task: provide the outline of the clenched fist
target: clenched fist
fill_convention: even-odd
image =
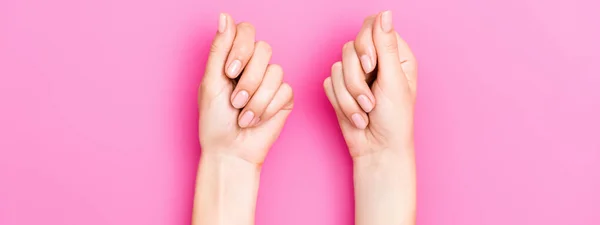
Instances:
[[[343,48],[342,61],[335,63],[332,67],[331,76],[324,81],[324,87],[327,95],[337,114],[343,134],[352,156],[356,157],[380,151],[404,151],[413,149],[413,114],[416,92],[417,65],[415,58],[408,46],[393,29],[391,12],[387,11],[365,19],[363,26],[355,41],[347,42]]]
[[[202,155],[197,180],[193,224],[253,224],[261,167],[268,151],[278,136],[293,106],[293,96],[291,87],[283,81],[283,72],[280,66],[269,64],[272,49],[266,42],[255,42],[255,31],[252,25],[245,23],[235,24],[232,18],[226,14],[221,14],[218,27],[199,92],[199,137],[202,148]],[[353,158],[356,225],[414,225],[415,215],[416,188],[413,135],[413,114],[416,92],[416,61],[408,46],[393,29],[391,12],[386,11],[367,18],[355,41],[348,43],[344,46],[342,60],[333,65],[331,76],[324,81],[325,91],[336,112],[343,135]]]
[[[293,106],[293,95],[291,86],[283,82],[283,69],[278,65],[269,63],[272,52],[271,47],[266,43],[261,41],[255,42],[255,29],[250,23],[240,23],[236,25],[233,19],[228,14],[220,14],[218,30],[212,45],[204,76],[200,87],[198,100],[200,117],[199,122],[199,138],[203,153],[215,153],[237,157],[257,165],[262,164],[269,149],[278,136]]]
[[[367,18],[355,41],[346,43],[343,48],[342,61],[333,64],[331,75],[324,82],[325,91],[336,112],[341,129],[353,160],[354,168],[355,212],[355,224],[360,225],[414,225],[416,205],[416,178],[413,133],[413,115],[416,92],[417,65],[415,58],[407,45],[393,29],[391,11],[386,11]]]

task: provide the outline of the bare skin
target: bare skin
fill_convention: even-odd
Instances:
[[[245,23],[236,24],[228,14],[221,14],[217,33],[213,42],[204,77],[199,92],[200,123],[199,136],[202,152],[197,180],[192,225],[254,225],[254,216],[261,166],[269,149],[277,138],[293,106],[293,94],[290,86],[283,82],[283,72],[280,66],[269,64],[271,49],[267,43],[254,41],[255,31],[251,24]],[[415,223],[415,208],[416,190],[413,133],[413,112],[416,93],[416,61],[408,46],[393,29],[391,12],[387,11],[367,18],[355,41],[347,43],[344,47],[342,60],[332,65],[332,74],[324,82],[324,89],[337,115],[342,132],[354,162],[356,213],[356,225],[402,225]]]
[[[202,152],[198,174],[192,224],[211,225],[237,225],[254,224],[254,216],[261,166],[269,149],[280,133],[287,118],[293,107],[293,93],[290,85],[283,82],[283,70],[279,65],[269,64],[271,56],[271,48],[266,42],[255,42],[255,28],[247,23],[236,24],[228,14],[221,14],[217,33],[214,39],[202,83],[199,89],[199,136]]]
[[[347,42],[343,48],[342,61],[332,65],[332,74],[324,82],[324,89],[337,115],[340,126],[354,163],[354,178],[356,209],[355,221],[357,225],[402,225],[415,224],[416,194],[416,183],[413,132],[413,115],[416,93],[417,66],[415,58],[408,46],[393,29],[391,12],[387,11],[367,18],[355,41]],[[374,79],[372,85],[368,82]]]

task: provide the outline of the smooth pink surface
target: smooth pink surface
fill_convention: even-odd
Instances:
[[[498,225],[503,224],[600,224],[600,63],[599,1],[494,0],[344,1],[301,1],[111,0],[97,1],[57,0],[53,1],[1,0],[0,9],[0,225],[189,224],[195,175],[198,157],[196,93],[219,12],[228,12],[240,21],[251,21],[258,29],[258,38],[272,43],[275,63],[282,65],[296,93],[296,107],[281,137],[269,154],[263,170],[257,210],[257,223],[279,225],[311,224],[348,225],[353,223],[352,166],[331,108],[322,90],[322,81],[327,75],[333,62],[340,59],[341,46],[358,32],[363,18],[382,9],[393,9],[396,28],[411,45],[421,63],[416,124],[418,168],[418,224]]]

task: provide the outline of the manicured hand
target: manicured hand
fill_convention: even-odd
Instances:
[[[356,157],[380,151],[413,151],[413,114],[417,83],[417,66],[415,58],[408,46],[394,30],[392,23],[392,15],[390,11],[386,11],[365,19],[363,26],[355,40],[345,44],[343,48],[342,61],[335,63],[332,67],[331,76],[324,81],[324,87],[327,95],[336,112],[343,134],[352,156]]]
[[[211,46],[210,53],[202,83],[199,89],[199,137],[202,148],[203,154],[214,153],[237,157],[257,165],[262,164],[269,149],[278,136],[293,106],[293,94],[290,85],[283,82],[283,70],[279,65],[269,64],[272,52],[271,47],[265,42],[255,40],[255,29],[250,23],[240,23],[236,25],[233,19],[228,14],[221,14],[219,21],[218,31]]]
[[[415,59],[408,46],[393,29],[391,11],[386,11],[366,19],[355,41],[346,43],[343,48],[342,61],[332,65],[332,74],[324,82],[325,91],[336,112],[341,129],[353,160],[355,200],[355,224],[360,225],[414,225],[416,212],[416,179],[413,134],[413,114],[416,92],[417,65]]]

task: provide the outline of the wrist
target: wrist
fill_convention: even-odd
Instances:
[[[254,212],[258,190],[260,174],[260,167],[252,163],[231,155],[205,151],[201,156],[197,179],[194,213],[194,224],[251,224],[254,219]]]
[[[260,166],[233,155],[219,152],[208,152],[208,151],[201,154],[198,171],[198,179],[207,180],[212,183],[215,188],[221,189],[226,188],[250,186],[251,187],[258,186],[261,168]]]
[[[384,167],[414,162],[415,159],[414,154],[414,148],[410,147],[405,148],[388,148],[375,151],[371,151],[365,154],[354,156],[352,157],[353,163],[355,167],[366,167],[364,166],[373,167]]]
[[[213,189],[219,193],[247,194],[249,195],[257,191],[260,175],[260,167],[252,163],[231,155],[218,153],[204,153],[201,155],[198,175],[199,186],[204,185],[210,185],[212,190]]]
[[[355,181],[369,181],[365,184],[373,184],[382,182],[387,183],[391,181],[403,180],[409,182],[405,184],[416,183],[416,168],[414,155],[414,151],[410,150],[406,150],[404,151],[381,151],[356,157],[353,158],[353,168]]]
[[[200,167],[204,164],[225,166],[233,170],[243,170],[248,172],[252,171],[256,172],[260,172],[261,168],[261,164],[248,160],[242,157],[240,157],[233,153],[234,151],[216,151],[202,150],[200,157]]]
[[[392,224],[413,225],[415,220],[416,200],[416,173],[414,155],[414,151],[410,149],[408,150],[379,151],[353,158],[354,168],[354,179],[355,201],[356,208],[355,219],[357,225],[377,225]]]

